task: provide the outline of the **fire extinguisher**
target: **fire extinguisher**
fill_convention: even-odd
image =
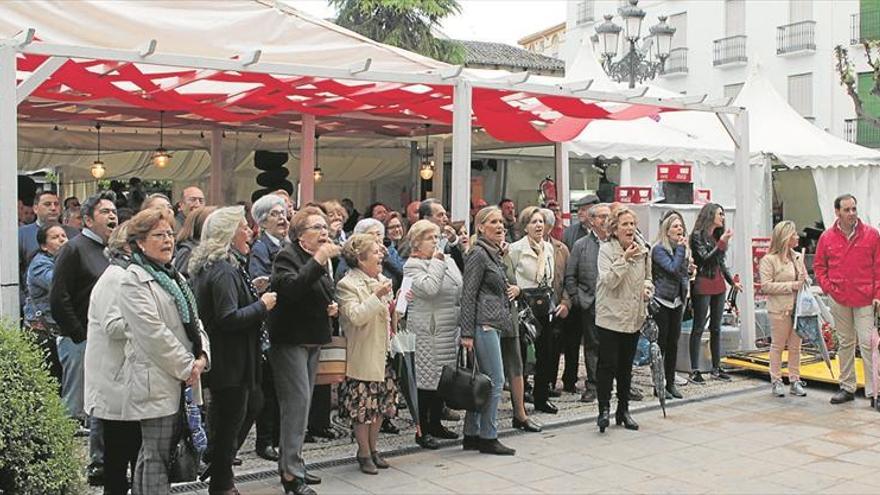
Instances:
[[[550,200],[557,200],[557,194],[555,182],[549,175],[543,180],[542,180],[539,186],[539,197],[541,204],[546,204]]]

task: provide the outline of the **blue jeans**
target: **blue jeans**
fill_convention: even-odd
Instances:
[[[464,434],[468,436],[478,436],[482,439],[492,440],[497,438],[497,412],[501,398],[504,381],[504,373],[499,332],[495,329],[488,327],[478,327],[475,332],[474,339],[474,348],[479,370],[490,378],[492,385],[490,396],[482,411],[476,412],[467,412],[465,417]]]
[[[62,398],[70,416],[84,421],[86,416],[84,410],[84,357],[86,345],[86,341],[76,344],[68,337],[59,337],[58,342],[58,356],[62,366]]]

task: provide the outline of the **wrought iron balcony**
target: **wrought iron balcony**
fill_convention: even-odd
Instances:
[[[713,66],[721,66],[729,64],[734,64],[741,65],[748,62],[746,45],[747,35],[737,35],[720,39],[714,41],[713,52],[714,55],[713,60]]]
[[[871,40],[880,38],[880,9],[874,8],[864,9],[859,13],[851,14],[850,31],[850,44],[853,45],[861,44],[863,40]]]
[[[846,140],[864,146],[874,148],[880,148],[880,129],[872,123],[862,119],[847,119],[845,122],[845,136]]]
[[[855,45],[860,43],[860,13],[851,14],[850,31],[850,45]]]
[[[688,56],[688,48],[682,47],[671,49],[668,57],[665,62],[663,73],[663,75],[686,74],[689,72],[687,54]]]
[[[802,21],[800,22],[777,27],[777,55],[783,55],[797,52],[810,51],[815,52],[816,48],[815,39],[815,21]]]

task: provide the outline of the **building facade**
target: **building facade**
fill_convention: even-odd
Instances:
[[[676,29],[664,74],[657,77],[652,83],[683,94],[708,94],[709,99],[736,96],[748,76],[749,68],[756,64],[774,86],[802,116],[834,135],[869,146],[880,147],[880,132],[868,125],[860,125],[855,119],[854,105],[841,84],[835,66],[834,46],[848,47],[859,74],[859,93],[866,95],[866,106],[880,115],[880,99],[867,94],[873,82],[859,40],[865,36],[880,38],[880,0],[642,0],[638,4],[647,14],[641,27],[644,36],[663,14]],[[573,63],[582,40],[591,37],[605,14],[613,14],[615,23],[623,25],[617,9],[627,4],[627,0],[579,0],[567,4],[566,43],[561,54],[568,64]]]
[[[566,23],[563,22],[543,30],[526,36],[518,40],[518,44],[523,47],[527,51],[558,59],[562,53],[562,49],[565,43]]]

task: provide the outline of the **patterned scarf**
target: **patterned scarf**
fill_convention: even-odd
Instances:
[[[141,251],[132,254],[131,262],[147,271],[168,294],[173,298],[187,335],[193,344],[193,354],[197,357],[203,350],[203,345],[198,328],[198,313],[195,298],[189,286],[183,277],[170,265],[161,266],[146,258]]]
[[[244,281],[249,293],[255,301],[260,299],[257,291],[252,282],[250,275],[246,269],[247,263],[247,258],[236,250],[232,248],[230,251],[235,261],[234,265]],[[266,323],[264,319],[261,325],[260,336],[260,345],[261,351],[265,354],[270,349],[270,342]]]

